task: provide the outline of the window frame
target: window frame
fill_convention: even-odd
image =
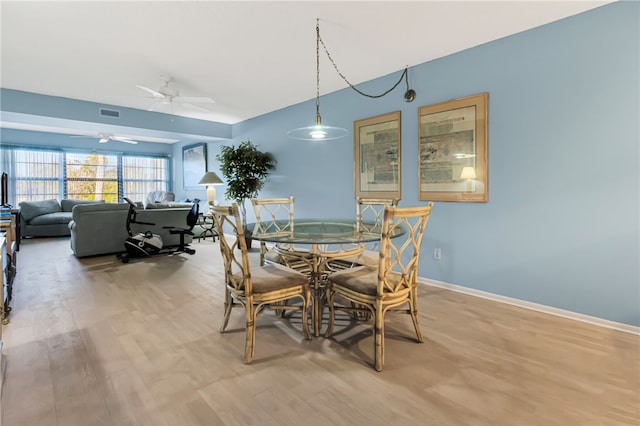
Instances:
[[[172,172],[171,156],[164,154],[130,153],[103,151],[97,152],[92,150],[72,149],[54,149],[46,147],[34,146],[4,145],[1,150],[5,152],[0,156],[0,171],[7,171],[9,178],[9,203],[17,205],[22,201],[34,201],[54,198],[63,199],[68,197],[68,184],[69,180],[67,167],[68,155],[99,155],[116,157],[116,174],[117,202],[123,202],[125,197],[129,198],[129,194],[125,193],[126,183],[133,181],[126,178],[123,170],[126,159],[135,158],[142,160],[150,160],[150,168],[160,175],[149,179],[133,179],[141,184],[144,191],[144,182],[150,182],[154,190],[172,191],[171,171]],[[58,156],[58,173],[56,177],[46,176],[18,176],[17,152],[29,151],[54,154]],[[17,194],[18,182],[29,181],[58,181],[57,194],[44,193],[40,194]],[[32,164],[48,164],[35,162]],[[107,180],[113,183],[113,178]],[[133,193],[133,196],[138,196],[138,193]]]

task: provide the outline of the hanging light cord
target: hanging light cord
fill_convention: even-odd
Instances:
[[[319,48],[321,40],[319,30],[319,19],[317,20],[316,33],[316,79],[317,83],[316,88],[316,125],[320,125],[321,121],[319,101],[320,95],[320,67],[319,56],[320,56],[319,52]]]
[[[383,93],[378,95],[371,95],[363,92],[357,88],[341,73],[320,36],[319,20],[318,18],[316,27],[317,39],[317,98],[316,105],[319,109],[319,100],[318,102],[319,94],[319,45],[321,44],[326,54],[339,76],[355,91],[361,95],[371,98],[379,98],[384,96],[392,91],[401,83],[403,78],[405,79],[407,90],[409,92],[408,73],[408,67],[405,68],[398,81],[389,89]]]

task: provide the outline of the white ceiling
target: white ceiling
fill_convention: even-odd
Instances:
[[[597,7],[610,1],[351,1],[71,1],[1,1],[1,86],[5,88],[147,110],[155,103],[136,84],[158,89],[161,74],[172,76],[182,96],[210,97],[216,100],[208,113],[195,112],[179,114],[224,123],[234,123],[313,98],[316,90],[316,18],[320,19],[321,35],[336,63],[345,76],[356,84],[403,69]],[[321,51],[320,93],[325,94],[347,87]]]

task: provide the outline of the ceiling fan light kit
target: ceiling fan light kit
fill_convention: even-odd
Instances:
[[[371,95],[363,92],[355,87],[340,71],[332,58],[320,36],[319,19],[317,19],[316,28],[316,118],[314,126],[303,127],[294,129],[287,132],[287,135],[292,138],[302,140],[330,140],[342,138],[347,135],[348,131],[344,128],[322,125],[320,111],[320,97],[319,93],[320,79],[319,63],[320,49],[321,44],[326,54],[339,76],[357,93],[366,97],[375,98],[379,98],[384,96],[396,88],[404,79],[406,83],[406,90],[404,96],[405,102],[412,102],[416,96],[416,92],[409,88],[408,75],[408,67],[405,68],[398,81],[389,89],[383,93],[378,95]]]

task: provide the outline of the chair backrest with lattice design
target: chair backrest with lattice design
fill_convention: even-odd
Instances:
[[[432,208],[433,202],[425,206],[400,208],[385,207],[384,212],[380,252],[380,261],[378,267],[378,296],[385,295],[409,292],[417,283],[420,247]],[[405,231],[401,236],[392,238],[397,227],[402,227]]]
[[[237,204],[234,203],[230,206],[212,206],[213,216],[219,236],[219,243],[224,265],[225,277],[226,285],[238,291],[244,291],[247,295],[252,292],[250,268],[247,245]]]
[[[294,213],[294,196],[284,198],[258,199],[251,199],[252,204],[256,218],[257,225],[262,233],[273,233],[290,231],[293,225]]]
[[[251,199],[256,219],[256,228],[253,232],[268,233],[274,233],[274,234],[293,231],[294,211],[294,196],[285,198],[255,199]],[[261,249],[260,264],[264,265],[264,258],[267,251],[266,243],[263,240],[260,245]],[[282,248],[289,249],[291,245],[280,245]]]
[[[399,199],[368,198],[356,197],[356,223],[360,230],[367,232],[376,229],[381,229],[382,225],[385,206],[397,207]]]

